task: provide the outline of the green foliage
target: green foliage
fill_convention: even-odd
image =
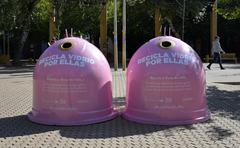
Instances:
[[[139,47],[150,39],[154,37],[154,11],[155,7],[152,7],[150,3],[148,2],[136,1],[134,5],[128,1],[127,10],[127,47],[128,51],[127,56],[131,57],[133,54]]]
[[[162,21],[162,25],[166,25],[173,26],[178,33],[181,34],[182,17],[183,9],[183,0],[127,0],[127,34],[128,48],[132,49],[132,50],[137,48],[148,40],[154,37],[154,15],[156,6],[160,7]],[[57,12],[57,22],[62,38],[65,29],[73,28],[76,36],[83,35],[90,35],[97,43],[99,36],[99,19],[103,4],[107,3],[108,36],[113,38],[113,22],[114,18],[113,15],[114,5],[113,0],[57,0],[56,6]],[[0,30],[19,31],[28,28],[33,32],[45,37],[48,38],[48,29],[50,4],[49,0],[2,0],[0,3]],[[192,21],[207,4],[209,0],[186,0],[185,28],[187,33],[187,29],[191,29],[191,25]],[[234,6],[239,6],[238,0],[219,0],[220,5],[219,13],[228,18],[239,16],[239,7],[235,7],[234,12],[226,11]],[[122,6],[122,1],[118,0],[118,27],[119,43],[121,42]],[[234,1],[234,5],[228,5],[231,3]]]
[[[49,0],[40,0],[36,6],[33,12],[33,22],[37,24],[38,23],[40,23],[45,22],[49,20],[49,15],[50,5]]]
[[[99,17],[101,10],[102,4],[108,2],[108,33],[111,37],[113,29],[113,0],[58,0],[59,15],[58,24],[62,33],[63,33],[65,28],[74,28],[75,32],[80,32],[84,34],[91,34],[96,37],[98,36],[99,32]],[[128,24],[128,29],[131,29],[131,33],[137,34],[139,29],[149,31],[151,35],[153,31],[148,30],[149,23],[146,23],[146,21],[142,21],[143,19],[148,21],[152,25],[153,25],[152,21],[154,21],[154,10],[155,6],[159,6],[161,8],[161,12],[162,18],[168,18],[168,20],[176,20],[172,23],[176,26],[179,26],[178,22],[181,22],[182,12],[182,0],[127,0],[128,10],[127,14]],[[21,29],[25,23],[24,22],[29,15],[28,8],[30,2],[34,1],[10,0],[7,1],[1,1],[0,6],[2,11],[0,11],[1,18],[0,27],[3,29],[10,29],[17,28]],[[49,0],[39,0],[32,14],[30,14],[31,18],[32,29],[42,31],[47,31],[48,27],[49,15]],[[195,16],[196,16],[206,3],[207,0],[200,1],[198,0],[187,0],[186,3],[186,14],[187,20],[191,20]],[[118,19],[119,25],[121,22],[121,16],[122,12],[121,7],[121,3],[122,2],[118,1]],[[226,1],[228,0],[221,0]]]
[[[219,0],[218,9],[218,13],[224,17],[225,18],[230,20],[233,19],[239,19],[240,17],[240,1],[238,0]]]
[[[108,0],[107,7],[107,15],[108,31],[108,36],[112,37],[113,36],[114,26],[114,0]],[[120,30],[122,19],[122,11],[121,4],[118,0],[117,3],[117,11],[118,17],[117,15],[118,29],[118,33],[121,34],[121,28]]]
[[[19,29],[27,28],[26,27],[26,25],[30,25],[32,21],[32,16],[34,9],[36,5],[39,1],[40,0],[16,0],[16,4],[14,6],[17,11],[16,16],[16,25],[15,27]]]
[[[5,0],[0,2],[0,20],[1,18],[0,25],[0,29],[9,31],[15,29],[21,29],[30,23],[32,23],[28,21],[31,21],[32,17],[32,13],[36,3],[39,1],[37,0],[15,0]]]
[[[146,1],[144,0],[126,0],[127,4],[130,6],[132,6],[143,3]]]
[[[104,4],[108,1],[106,0],[63,0],[64,3],[72,4],[85,5],[95,5]]]
[[[14,0],[10,0],[8,1],[0,1],[0,30],[3,30],[8,31],[12,29],[13,29],[16,24],[16,18],[18,11],[16,6],[17,2]]]
[[[88,35],[88,34],[96,37],[98,35],[99,31],[99,17],[101,10],[101,5],[88,5],[80,3],[75,3],[75,5],[74,5],[71,3],[67,4],[64,4],[59,11],[61,11],[60,20],[61,18],[61,24],[60,29],[62,33],[64,33],[64,29],[68,29],[73,28],[75,32],[76,35],[80,35],[79,33],[83,34]]]
[[[35,31],[40,31],[44,32],[44,31],[48,30],[49,19],[49,15],[50,5],[49,0],[40,0],[37,4],[33,12],[32,19],[32,30]]]

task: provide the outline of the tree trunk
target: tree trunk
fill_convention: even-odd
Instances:
[[[26,15],[25,18],[27,19],[22,22],[24,27],[22,29],[20,38],[18,44],[17,42],[18,46],[17,47],[18,49],[15,54],[13,61],[13,65],[21,65],[20,59],[21,61],[23,49],[29,34],[31,27],[30,29],[31,23],[31,15],[33,11],[36,4],[37,4],[38,0],[32,0],[28,3],[27,4],[27,13],[24,15]]]
[[[155,37],[157,37],[161,35],[161,15],[160,8],[158,5],[155,9]]]
[[[27,30],[23,30],[21,34],[21,38],[19,42],[18,50],[17,50],[15,59],[14,64],[17,65],[21,65],[20,61],[22,57],[22,54],[25,43],[29,34],[30,29],[25,29]]]

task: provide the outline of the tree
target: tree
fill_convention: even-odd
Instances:
[[[49,12],[50,4],[50,0],[28,0],[24,1],[20,0],[9,0],[5,1],[1,1],[0,4],[1,11],[0,12],[0,20],[1,18],[0,27],[0,31],[11,31],[14,35],[14,39],[16,42],[14,49],[14,64],[18,64],[20,59],[21,59],[23,48],[27,39],[29,35],[30,31],[36,31],[48,33]],[[90,34],[97,38],[96,35],[99,31],[98,21],[98,17],[100,9],[100,4],[105,3],[107,0],[101,0],[97,1],[93,0],[52,0],[52,2],[56,2],[58,4],[59,12],[59,25],[60,29],[73,28],[85,34]]]
[[[31,21],[32,17],[32,14],[36,4],[37,4],[38,0],[30,0],[26,1],[18,0],[9,0],[5,1],[1,1],[0,3],[1,13],[1,22],[0,24],[1,30],[6,31],[12,31],[14,34],[15,38],[17,41],[17,50],[15,55],[14,60],[16,64],[18,63],[21,57],[22,51],[27,38],[30,30]]]
[[[20,14],[17,15],[18,28],[20,31],[20,38],[18,42],[18,51],[16,55],[14,64],[19,64],[19,61],[21,57],[23,49],[24,46],[30,31],[32,15],[34,9],[36,4],[37,4],[38,0],[34,0],[24,1],[19,0],[17,3],[18,7],[19,5]]]
[[[79,36],[82,35],[90,35],[90,38],[96,40],[99,33],[99,17],[101,10],[101,4],[83,3],[82,2],[78,3],[74,2],[62,5],[61,9],[60,10],[60,17],[61,23],[60,30],[64,31],[64,29],[68,29],[73,28],[75,32],[75,35]]]
[[[0,1],[0,30],[3,31],[9,31],[13,29],[16,23],[17,7],[13,7],[18,3],[14,0],[10,0],[8,1]]]
[[[127,0],[127,35],[128,43],[128,48],[131,48],[130,54],[134,53],[134,49],[138,48],[141,45],[150,39],[154,37],[154,15],[156,6],[160,7],[161,18],[161,22],[162,26],[169,26],[175,33],[171,34],[179,38],[182,33],[182,21],[183,13],[182,15],[183,9],[183,0]],[[194,22],[192,21],[208,4],[208,0],[201,0],[203,1],[195,0],[186,1],[185,24],[186,32],[190,32],[187,30],[190,29],[192,25],[188,22]]]
[[[5,55],[10,54],[6,52],[9,51],[9,46],[6,46],[6,38],[8,34],[8,44],[9,42],[9,36],[12,29],[14,28],[16,20],[16,16],[17,10],[14,6],[16,3],[16,1],[12,0],[8,0],[10,1],[1,1],[0,4],[0,35],[2,36],[3,40],[2,51],[0,51],[0,55],[1,54]]]
[[[48,0],[41,0],[36,4],[35,8],[32,13],[32,21],[31,19],[32,25],[32,30],[41,31],[45,32],[44,31],[48,30],[49,17],[50,3],[50,1]]]

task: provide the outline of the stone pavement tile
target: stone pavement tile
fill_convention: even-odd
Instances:
[[[71,126],[67,127],[59,126],[49,126],[32,123],[27,119],[26,114],[31,111],[32,101],[32,72],[16,73],[0,73],[0,147],[35,147],[64,148],[68,147],[93,148],[99,147],[108,148],[121,148],[125,147],[130,148],[167,148],[165,147],[180,148],[186,147],[195,148],[210,148],[215,147],[219,148],[226,147],[240,147],[240,98],[239,100],[240,90],[235,86],[215,83],[215,73],[220,79],[225,77],[218,74],[213,66],[213,72],[207,74],[212,80],[207,82],[207,94],[208,104],[212,114],[211,120],[206,122],[192,125],[180,126],[168,126],[146,125],[128,121],[120,117],[106,122],[96,124],[81,126]],[[124,109],[125,101],[125,73],[118,71],[113,73],[113,89],[114,103],[116,108]],[[229,81],[233,79],[237,75],[231,75],[224,80]],[[237,74],[234,70],[228,74]]]

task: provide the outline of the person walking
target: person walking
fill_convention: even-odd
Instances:
[[[213,57],[213,60],[210,60],[209,65],[208,63],[207,67],[210,71],[212,63],[217,62],[219,63],[221,70],[223,70],[226,68],[223,68],[222,63],[221,57],[221,53],[225,53],[225,51],[221,48],[220,41],[219,43],[220,37],[218,36],[217,35],[214,39],[213,43],[212,44],[211,53]]]

